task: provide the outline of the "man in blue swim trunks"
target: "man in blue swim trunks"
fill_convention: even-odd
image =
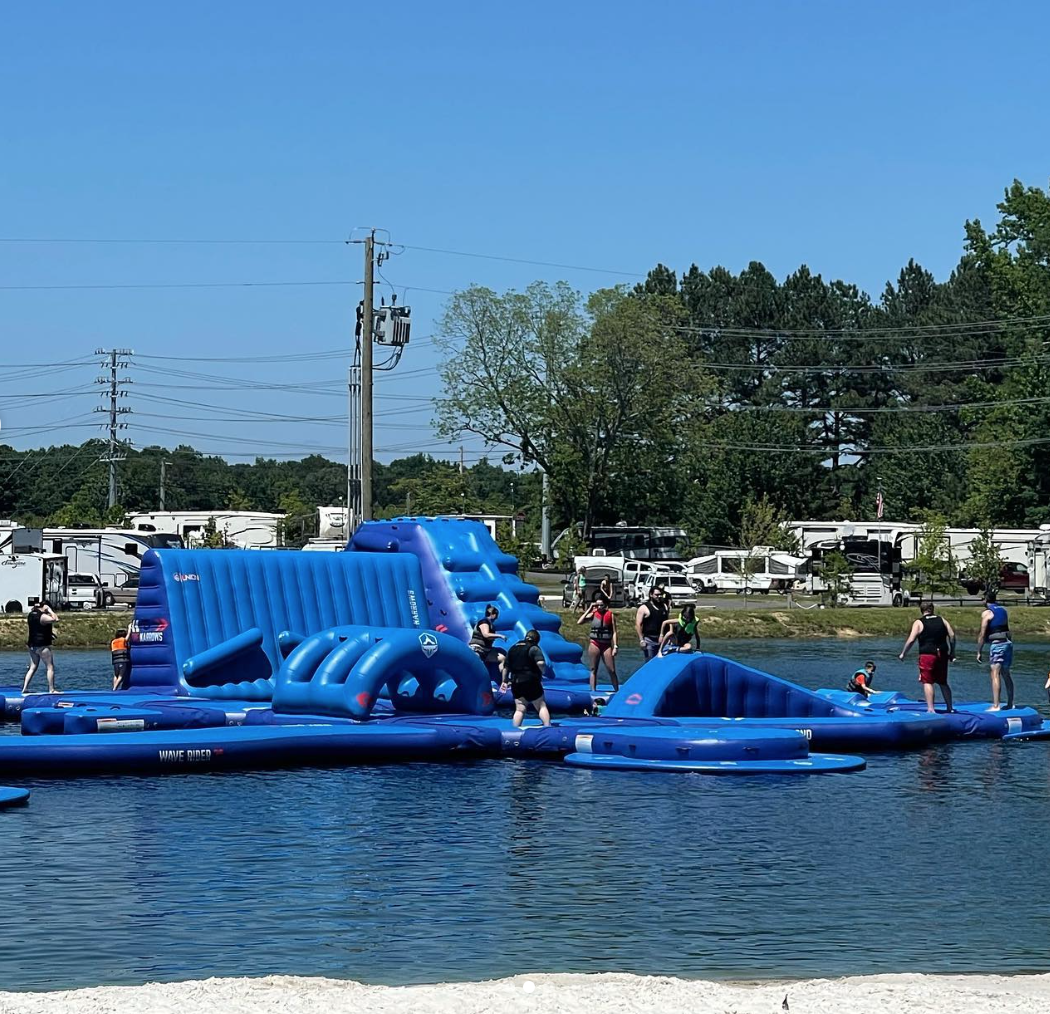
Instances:
[[[1006,709],[1013,709],[1015,690],[1011,674],[1013,648],[1006,609],[997,603],[995,590],[989,590],[985,597],[985,608],[981,616],[981,625],[977,640],[977,662],[983,662],[983,646],[988,642],[992,699],[992,711],[1000,710],[1000,685],[1005,684],[1007,700]]]

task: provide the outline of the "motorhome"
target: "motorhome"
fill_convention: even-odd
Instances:
[[[686,570],[695,589],[705,592],[756,592],[767,594],[771,591],[786,592],[800,585],[808,572],[809,560],[764,546],[751,549],[728,549],[692,559],[686,565]]]
[[[648,561],[681,560],[680,547],[687,534],[683,528],[667,526],[629,526],[624,523],[613,526],[594,526],[587,538],[588,556],[606,556]],[[573,528],[567,528],[559,534],[552,544],[552,551],[556,559],[560,559],[559,544],[573,532]],[[579,524],[576,528],[577,535],[583,530]]]
[[[69,560],[68,569],[71,574],[88,575],[98,578],[106,589],[122,586],[129,576],[138,574],[143,554],[149,549],[181,548],[183,543],[178,535],[167,533],[155,533],[113,528],[44,528],[41,534],[42,548],[44,552],[65,556]]]
[[[825,579],[825,567],[828,557],[837,554],[841,555],[849,566],[850,574],[846,587],[837,591],[838,603],[845,605],[877,605],[900,606],[908,604],[910,597],[903,585],[904,566],[899,542],[867,537],[868,531],[860,535],[852,535],[811,544],[809,548],[810,560],[808,590],[814,594],[825,595],[832,590],[831,582]]]
[[[246,511],[187,511],[183,512],[153,512],[128,515],[128,523],[137,533],[165,534],[179,536],[186,547],[201,546],[213,524],[215,532],[221,535],[227,545],[239,548],[277,548],[280,544],[280,525],[284,518],[284,514]]]
[[[1028,592],[1033,598],[1045,601],[1050,600],[1050,525],[1043,525],[1036,536],[1029,543],[1026,560],[1029,579],[1029,585]]]
[[[46,601],[56,608],[64,608],[68,602],[67,579],[67,562],[65,557],[51,554],[32,553],[28,554],[0,554],[0,608],[7,614],[26,612],[37,602]]]
[[[316,540],[312,539],[309,541],[340,541],[344,547],[349,539],[350,532],[348,519],[349,513],[347,507],[331,506],[318,506],[318,535]]]

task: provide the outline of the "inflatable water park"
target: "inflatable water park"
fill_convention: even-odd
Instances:
[[[739,662],[706,653],[673,654],[646,662],[620,691],[590,690],[580,647],[561,636],[559,618],[539,605],[539,590],[520,579],[516,559],[502,552],[481,523],[452,518],[407,517],[361,524],[344,552],[154,549],[143,556],[137,607],[130,631],[131,672],[128,690],[25,695],[18,689],[0,690],[0,714],[22,734],[0,736],[0,776],[61,777],[495,758],[554,761],[580,768],[714,774],[843,773],[863,769],[868,752],[910,750],[955,739],[1047,736],[1048,727],[1031,707],[992,712],[986,703],[958,705],[955,714],[933,713],[902,695],[812,691]],[[512,724],[497,664],[483,662],[467,642],[489,603],[501,610],[495,626],[508,646],[536,629],[546,664],[543,691],[555,719],[550,726]],[[0,791],[0,806],[26,801],[25,789]]]

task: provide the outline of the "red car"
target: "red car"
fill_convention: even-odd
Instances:
[[[1004,564],[1001,571],[998,586],[998,590],[1009,591],[1024,594],[1029,588],[1029,576],[1028,569],[1025,564],[1009,562]],[[970,595],[974,595],[984,590],[984,581],[963,575],[960,578],[960,583]]]

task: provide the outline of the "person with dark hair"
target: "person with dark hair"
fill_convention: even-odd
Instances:
[[[923,602],[920,608],[921,616],[913,624],[908,637],[898,657],[902,663],[913,643],[918,642],[919,655],[918,659],[919,679],[922,685],[928,713],[936,711],[934,686],[940,686],[948,713],[953,712],[953,697],[948,681],[948,663],[955,661],[956,635],[948,621],[936,615],[933,602]]]
[[[997,603],[997,594],[992,588],[985,595],[985,608],[981,615],[981,624],[977,640],[977,662],[983,663],[983,648],[986,641],[989,647],[989,657],[992,698],[991,711],[1000,710],[1000,698],[1001,684],[1005,684],[1007,699],[1006,709],[1014,709],[1015,689],[1011,674],[1013,647],[1009,626],[1007,610]]]
[[[130,674],[130,652],[127,639],[127,629],[118,629],[111,643],[111,659],[113,670],[113,690],[127,690]]]
[[[55,685],[55,669],[52,646],[54,642],[54,624],[60,621],[48,602],[39,601],[32,606],[27,618],[28,631],[27,646],[30,657],[30,664],[24,679],[22,691],[23,695],[27,693],[32,679],[42,661],[45,666],[49,693],[57,693]]]
[[[678,621],[669,619],[664,622],[659,646],[661,652],[667,651],[692,652],[695,646],[698,651],[700,647],[696,609],[694,603],[686,603],[682,607]]]
[[[873,687],[873,682],[877,664],[869,660],[863,667],[856,670],[846,688],[849,692],[861,694],[866,698],[876,692]]]
[[[647,601],[638,607],[635,623],[636,633],[646,661],[656,657],[659,652],[660,638],[663,625],[668,617],[668,608],[662,593],[662,586],[654,584],[649,593]]]
[[[613,601],[613,586],[612,581],[609,575],[605,575],[602,579],[594,597],[595,601],[600,594],[603,597],[608,605],[611,606]]]
[[[590,620],[591,625],[588,649],[589,685],[592,692],[596,690],[599,661],[604,664],[615,692],[619,687],[615,659],[618,649],[615,615],[609,607],[609,600],[600,592],[592,604],[578,619],[578,624],[582,624]]]
[[[515,703],[515,711],[512,722],[515,728],[521,728],[529,703],[535,708],[544,726],[551,726],[550,714],[545,700],[542,679],[547,663],[539,646],[540,633],[531,628],[522,640],[512,646],[501,661],[501,670],[505,679],[509,680]]]
[[[495,623],[499,616],[499,611],[494,605],[490,604],[486,606],[483,618],[475,625],[469,642],[469,646],[483,662],[498,662],[502,654],[494,645],[494,640],[504,640],[505,636],[495,632]]]

